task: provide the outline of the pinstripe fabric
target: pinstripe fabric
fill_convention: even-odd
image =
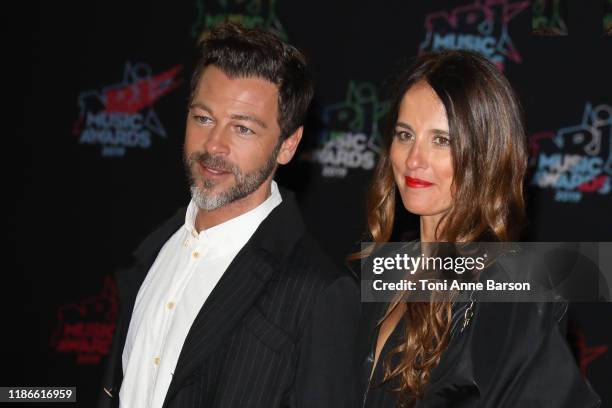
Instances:
[[[228,268],[198,314],[184,343],[164,404],[166,408],[214,407],[351,407],[354,400],[355,342],[359,316],[359,292],[353,276],[337,271],[310,236],[304,232],[296,205],[290,193],[280,190],[284,200],[267,218]],[[152,251],[143,251],[152,259],[173,231],[171,221],[165,234],[159,233],[156,240],[148,244]],[[128,304],[140,285],[119,284],[134,293],[127,295],[120,293],[121,300]],[[104,382],[107,387],[113,384],[119,389],[120,372],[109,374]],[[116,335],[117,349],[121,349],[126,334],[119,328]],[[101,402],[112,407],[113,400],[107,396]],[[122,354],[109,357],[111,363]],[[180,224],[180,213],[176,218]]]

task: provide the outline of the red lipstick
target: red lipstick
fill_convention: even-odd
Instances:
[[[423,188],[432,186],[434,184],[427,181],[420,179],[407,176],[406,175],[405,180],[407,186],[413,188]]]

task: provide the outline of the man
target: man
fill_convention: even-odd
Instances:
[[[273,179],[276,166],[290,162],[302,137],[302,125],[314,90],[301,53],[265,31],[224,24],[212,30],[201,42],[201,56],[192,79],[183,158],[191,184],[192,202],[151,234],[134,253],[134,266],[117,274],[121,311],[101,399],[102,406],[139,407],[267,407],[347,407],[353,404],[354,342],[358,325],[359,297],[354,277],[337,271],[304,229],[293,194],[279,189]]]

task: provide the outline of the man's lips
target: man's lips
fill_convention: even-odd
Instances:
[[[405,182],[408,187],[415,188],[422,188],[429,187],[433,185],[433,183],[421,179],[410,177],[411,176],[406,176],[405,178]]]
[[[222,176],[227,174],[230,172],[221,169],[217,169],[209,167],[206,166],[201,163],[198,163],[200,170],[204,175],[209,176]]]

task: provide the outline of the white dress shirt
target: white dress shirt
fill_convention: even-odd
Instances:
[[[197,234],[195,221],[198,209],[192,199],[187,209],[184,223],[164,245],[150,269],[137,295],[122,355],[123,380],[119,395],[121,408],[157,408],[162,406],[184,342],[192,324],[206,300],[235,256],[251,237],[260,224],[282,200],[276,183],[272,181],[271,194],[262,204],[246,213]]]

